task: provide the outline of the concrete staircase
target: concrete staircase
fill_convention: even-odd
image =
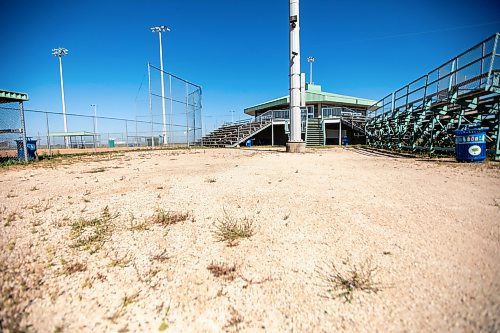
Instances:
[[[320,118],[309,118],[307,122],[306,139],[306,146],[323,146],[324,144],[324,134],[323,130],[322,121]]]
[[[270,126],[271,126],[271,120],[261,120],[263,121],[248,122],[240,124],[232,124],[220,127],[202,138],[198,143],[201,145],[208,147],[234,147],[244,142],[256,134]]]

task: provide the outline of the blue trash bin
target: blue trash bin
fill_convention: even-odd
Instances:
[[[27,138],[26,143],[27,150],[28,160],[32,160],[36,158],[36,154],[37,146],[36,147],[37,140],[33,140],[32,138]],[[15,140],[17,145],[17,153],[19,161],[24,159],[24,152],[23,141],[22,139],[20,140]]]
[[[250,139],[248,139],[245,144],[247,148],[248,147],[251,147],[252,145],[252,140]]]
[[[486,132],[487,128],[467,128],[453,131],[455,135],[455,148],[456,160],[460,162],[480,162],[486,160]]]

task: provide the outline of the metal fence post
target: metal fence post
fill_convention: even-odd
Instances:
[[[96,141],[96,118],[94,114],[93,121],[94,119],[93,124],[93,139],[94,151],[96,151],[96,146],[97,148]]]
[[[50,132],[49,123],[48,114],[49,113],[45,112],[46,123],[47,139],[47,147],[49,151],[49,155],[52,156],[51,146],[50,137]]]
[[[186,139],[187,147],[191,146],[190,145],[189,140],[189,120],[188,109],[189,101],[188,99],[189,89],[187,81],[185,85],[186,87],[186,95],[185,99],[186,107]]]
[[[136,115],[135,124],[135,142],[136,146],[140,145],[138,143],[138,128],[137,121],[137,117]]]
[[[125,120],[125,132],[126,138],[125,142],[126,140],[126,144],[127,148],[129,146],[128,135],[128,129],[127,120]]]
[[[24,113],[23,104],[22,100],[19,104],[20,117],[22,133],[23,146],[24,158],[25,162],[28,162],[27,145],[26,130]]]
[[[173,137],[172,130],[173,112],[172,92],[172,78],[171,74],[167,74],[169,75],[169,91],[170,109],[169,128],[169,138],[170,136],[169,143],[173,144],[172,143]]]
[[[152,103],[151,84],[150,65],[148,62],[148,86],[149,102],[149,106],[151,117],[151,147],[153,150],[154,146],[154,137],[153,120]]]

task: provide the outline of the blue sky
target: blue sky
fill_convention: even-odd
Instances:
[[[58,64],[50,49],[61,46],[69,49],[69,55],[63,59],[67,113],[92,114],[90,104],[99,104],[99,115],[134,118],[136,97],[146,100],[145,78],[147,61],[159,66],[158,37],[149,31],[149,26],[165,24],[173,29],[164,36],[164,60],[166,69],[203,87],[203,111],[210,130],[216,121],[231,120],[230,110],[236,110],[235,117],[243,116],[243,108],[274,98],[286,95],[288,91],[288,0],[231,1],[227,0],[101,1],[19,1],[3,2],[0,24],[2,43],[0,55],[0,89],[28,92],[30,99],[26,108],[61,111]],[[315,56],[314,81],[322,86],[325,91],[374,99],[378,99],[437,66],[464,50],[500,30],[499,5],[493,1],[351,1],[301,0],[301,36],[302,70],[308,74],[307,56]]]

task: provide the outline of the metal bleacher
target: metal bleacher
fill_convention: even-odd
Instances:
[[[431,154],[437,151],[451,151],[454,146],[454,137],[452,131],[468,124],[476,124],[487,129],[487,150],[494,155],[496,160],[500,160],[499,134],[500,104],[500,71],[499,46],[500,32],[481,42],[442,65],[383,98],[368,109],[365,128],[368,144],[374,147],[396,150],[427,151]]]

